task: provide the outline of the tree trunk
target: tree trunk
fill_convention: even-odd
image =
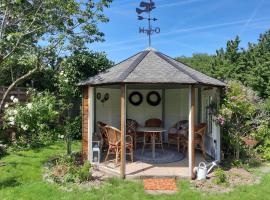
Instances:
[[[240,158],[240,145],[238,144],[236,148],[235,157],[238,161]]]
[[[67,153],[69,156],[72,152],[71,144],[71,140],[69,137],[67,140]]]

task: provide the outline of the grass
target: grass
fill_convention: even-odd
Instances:
[[[224,194],[204,194],[190,189],[189,182],[185,180],[179,182],[180,192],[172,195],[152,195],[144,193],[142,182],[140,181],[128,181],[116,179],[112,179],[107,182],[99,189],[86,190],[75,188],[70,192],[64,191],[60,186],[44,182],[42,178],[43,170],[43,165],[47,160],[49,158],[56,154],[65,153],[65,144],[59,143],[51,146],[36,150],[22,151],[13,153],[1,159],[0,162],[5,162],[5,166],[0,167],[0,199],[3,200],[17,199],[15,200],[25,199],[29,200],[56,199],[108,199],[112,200],[131,199],[153,199],[157,200],[162,199],[186,199],[190,200],[201,199],[219,200],[228,199],[232,200],[245,199],[252,199],[256,200],[261,199],[265,200],[270,198],[270,173],[264,176],[261,183],[253,186],[242,186],[238,187],[232,192]],[[73,147],[78,150],[81,148],[78,142]]]

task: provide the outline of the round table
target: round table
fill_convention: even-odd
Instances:
[[[139,127],[135,130],[138,132],[144,132],[142,133],[147,134],[151,137],[152,153],[152,157],[155,158],[155,147],[156,143],[155,140],[157,135],[160,134],[160,137],[162,137],[161,133],[168,131],[163,128],[159,127]],[[162,146],[162,143],[161,144]],[[162,148],[163,150],[163,147]]]

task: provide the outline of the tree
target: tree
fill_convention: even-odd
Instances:
[[[0,110],[2,109],[4,101],[8,94],[15,86],[24,81],[38,71],[50,66],[49,56],[54,52],[56,56],[60,55],[64,52],[66,54],[78,46],[84,46],[85,44],[97,41],[103,41],[104,34],[98,30],[97,25],[100,22],[107,22],[108,18],[103,15],[104,8],[108,7],[112,0],[102,0],[98,1],[88,0],[84,1],[68,0],[17,0],[3,0],[0,4],[0,68],[2,69],[8,65],[8,63],[15,59],[23,63],[24,66],[28,66],[28,69],[13,80],[6,91],[0,104]]]
[[[191,58],[183,57],[178,57],[177,59],[206,74],[221,80],[236,80],[258,92],[259,96],[263,98],[269,98],[270,94],[270,30],[269,30],[262,34],[261,34],[258,40],[258,43],[249,43],[247,48],[240,48],[240,39],[238,36],[233,40],[229,40],[226,45],[226,48],[222,48],[216,51],[216,54],[212,56],[205,54],[194,54]]]
[[[210,55],[203,53],[195,53],[197,54],[193,54],[192,57],[186,57],[184,56],[178,57],[175,59],[186,64],[190,66],[199,71],[208,75],[212,75],[210,69],[211,65],[212,67],[213,60],[214,60],[212,55]]]
[[[77,85],[79,81],[84,80],[91,76],[93,76],[102,71],[112,66],[112,62],[107,59],[105,53],[99,53],[88,51],[84,48],[80,50],[76,50],[71,56],[64,58],[60,64],[58,72],[55,76],[55,81],[58,92],[59,97],[61,97],[62,101],[62,105],[64,110],[65,116],[65,130],[64,132],[67,145],[67,154],[71,154],[71,146],[72,138],[76,132],[80,128],[76,127],[78,119],[71,114],[71,108],[74,107],[73,103],[73,99],[81,95],[80,91]]]

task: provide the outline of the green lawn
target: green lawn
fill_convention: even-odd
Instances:
[[[125,199],[174,199],[181,200],[186,199],[190,200],[197,199],[210,199],[214,200],[231,199],[229,200],[240,199],[252,199],[261,200],[270,199],[270,173],[264,176],[261,184],[252,186],[242,186],[237,188],[232,192],[225,194],[203,194],[190,190],[188,181],[180,181],[179,184],[180,192],[173,195],[151,195],[144,193],[142,182],[126,181],[116,179],[110,180],[99,189],[93,189],[88,191],[74,188],[73,191],[69,192],[62,190],[60,186],[44,182],[42,178],[43,164],[48,158],[56,154],[63,153],[65,152],[65,146],[62,144],[57,144],[38,150],[22,151],[9,155],[1,159],[0,161],[7,164],[4,166],[0,167],[0,200],[9,199],[25,199],[29,200],[32,199],[36,200],[49,199],[111,199],[109,200],[118,199],[116,200]],[[79,143],[74,146],[77,150],[80,148]]]

